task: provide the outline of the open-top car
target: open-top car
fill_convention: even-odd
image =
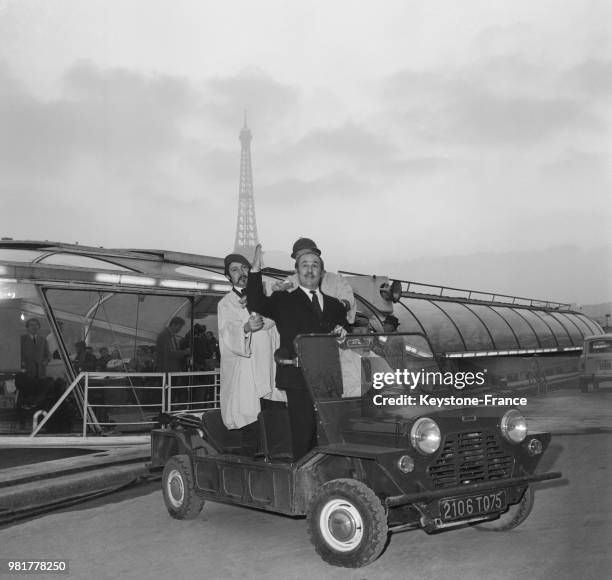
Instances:
[[[152,432],[152,466],[163,467],[163,496],[170,515],[180,520],[197,517],[206,499],[247,506],[294,516],[306,516],[310,538],[320,556],[330,564],[356,568],[373,562],[383,551],[389,532],[420,528],[428,532],[474,524],[483,529],[504,530],[514,528],[527,518],[534,502],[530,483],[560,477],[560,473],[535,473],[536,467],[551,438],[549,433],[528,434],[524,416],[504,398],[493,397],[475,382],[474,388],[465,387],[465,375],[453,384],[452,373],[441,373],[426,337],[418,334],[353,334],[341,342],[328,335],[306,335],[295,338],[297,360],[285,362],[300,366],[314,401],[318,432],[318,445],[301,458],[290,458],[290,426],[286,408],[281,404],[265,405],[260,415],[261,445],[255,457],[241,448],[240,432],[225,429],[218,408],[196,415],[185,413],[167,417],[167,425]]]

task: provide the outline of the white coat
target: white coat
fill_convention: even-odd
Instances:
[[[285,394],[275,388],[275,364],[273,356],[279,345],[279,335],[274,322],[264,317],[264,327],[258,331],[245,334],[244,325],[250,315],[245,305],[241,304],[240,300],[235,292],[231,291],[218,303],[218,317],[220,357],[220,396],[221,412],[224,423],[228,429],[237,429],[255,421],[260,410],[260,397],[283,401],[286,400]]]

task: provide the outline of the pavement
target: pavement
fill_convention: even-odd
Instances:
[[[353,570],[330,566],[318,557],[308,538],[306,520],[207,500],[202,512],[194,520],[175,520],[167,514],[159,482],[133,488],[0,529],[0,558],[16,561],[41,560],[66,561],[70,575],[56,577],[78,580],[148,580],[152,579],[205,580],[407,580],[411,579],[478,580],[600,580],[612,578],[612,509],[610,455],[612,433],[555,436],[540,465],[540,471],[562,471],[563,479],[538,484],[533,512],[521,526],[507,532],[485,532],[469,527],[429,535],[419,530],[390,535],[388,544],[380,558],[367,567]],[[41,579],[40,572],[35,575],[19,574],[20,578]]]
[[[160,477],[150,473],[148,467],[150,460],[150,437],[146,435],[135,436],[101,437],[0,437],[0,450],[13,449],[17,454],[21,446],[25,453],[33,447],[51,449],[61,447],[95,452],[53,460],[31,463],[0,469],[0,525],[9,523],[61,507],[113,492],[137,482]],[[528,419],[530,432],[547,431],[554,435],[587,433],[612,431],[612,387],[593,394],[580,393],[577,386],[539,395],[525,390],[520,396],[526,396],[528,402],[523,410]]]

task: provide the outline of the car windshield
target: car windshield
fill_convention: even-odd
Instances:
[[[296,344],[299,362],[306,380],[316,401],[325,401],[349,399],[375,392],[420,392],[444,387],[440,370],[427,339],[421,334],[392,333],[388,334],[350,334],[342,341],[331,335],[308,335],[297,337]]]

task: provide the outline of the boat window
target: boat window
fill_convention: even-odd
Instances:
[[[185,296],[152,295],[117,292],[82,290],[48,289],[46,295],[54,315],[60,326],[62,338],[75,372],[106,370],[142,372],[171,371],[184,371],[190,369],[191,347],[190,333],[191,327],[192,299]],[[168,327],[174,319],[180,319],[185,323],[170,333]]]
[[[102,260],[78,254],[62,253],[55,253],[44,257],[38,260],[39,263],[54,265],[67,266],[100,270],[134,271],[127,268],[105,260]]]
[[[36,250],[14,249],[10,248],[0,248],[0,261],[30,263],[45,255],[46,252],[43,252]]]
[[[51,332],[49,325],[36,288],[33,284],[2,280],[0,284],[0,345],[0,375],[4,378],[0,381],[12,381],[14,374],[18,372],[26,365],[31,373],[39,379],[46,375],[46,342]],[[23,354],[21,346],[28,334],[26,323],[30,321],[35,321],[36,331],[36,336],[40,339],[37,345],[26,343]],[[35,357],[33,351],[38,353]]]
[[[227,283],[228,281],[224,275],[212,270],[181,265],[173,268],[175,272],[180,275],[209,280],[215,280],[221,282]]]

